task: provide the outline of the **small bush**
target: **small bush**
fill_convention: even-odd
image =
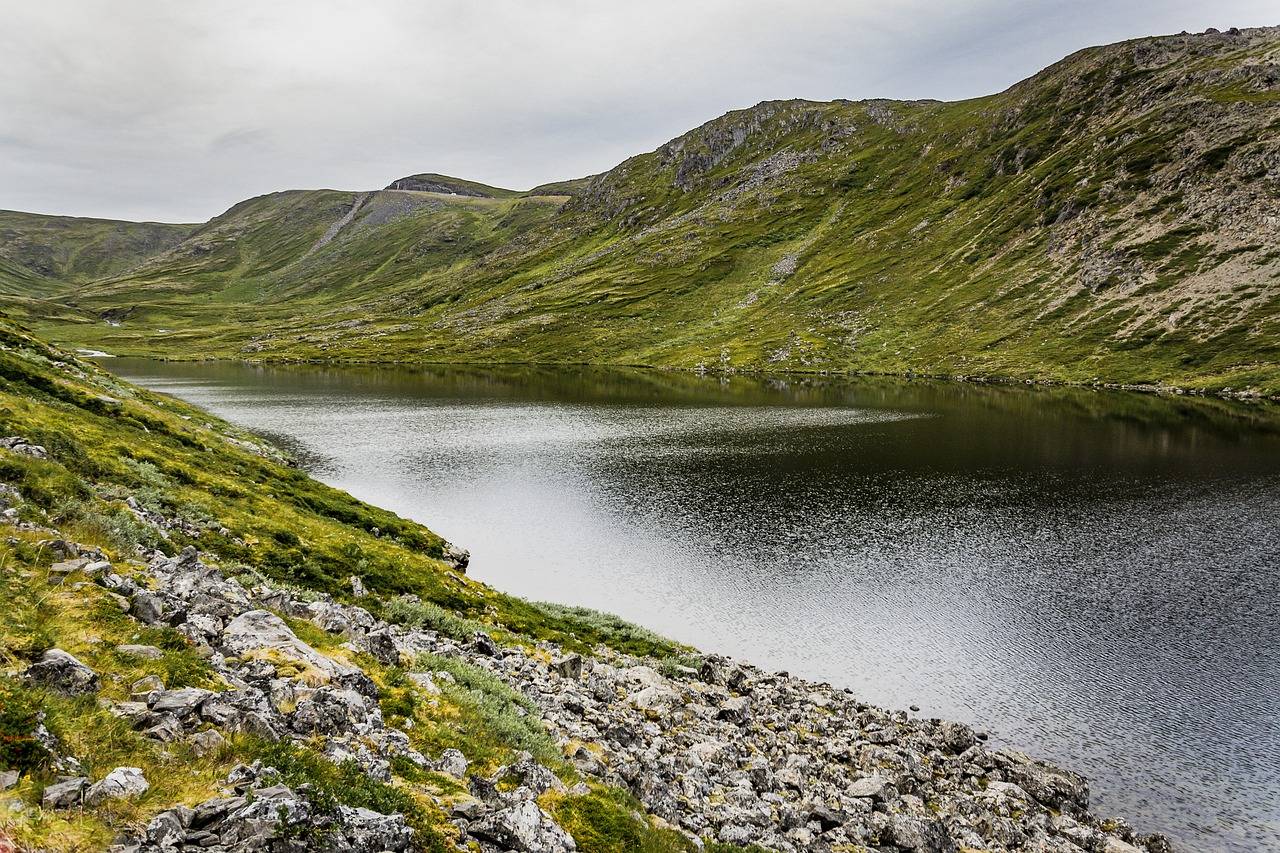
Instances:
[[[103,542],[124,553],[132,553],[136,548],[153,549],[160,548],[165,540],[155,528],[139,519],[122,506],[112,506],[84,500],[70,500],[59,506],[54,512],[54,524],[72,526],[82,538]]]
[[[442,690],[479,724],[474,734],[491,738],[501,745],[514,750],[527,750],[545,764],[560,763],[561,757],[554,743],[541,724],[537,709],[528,698],[518,693],[493,674],[456,658],[423,653],[418,657],[417,666],[422,669],[448,672],[455,680],[455,685],[441,684]]]
[[[50,755],[34,734],[39,721],[39,704],[32,692],[4,678],[0,683],[0,768],[15,769],[21,772],[29,772],[43,768],[47,763]]]
[[[410,596],[400,596],[388,602],[382,610],[382,615],[385,620],[411,628],[429,629],[456,640],[465,641],[472,639],[477,632],[488,633],[486,626],[477,621],[460,616],[431,602],[424,602]]]
[[[562,629],[576,634],[579,639],[632,654],[656,657],[667,657],[683,655],[690,651],[687,647],[680,646],[656,633],[611,614],[582,607],[562,605],[548,602],[531,602],[530,606],[546,617],[559,623]]]

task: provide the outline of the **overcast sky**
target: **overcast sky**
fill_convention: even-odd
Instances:
[[[271,0],[0,0],[0,208],[160,221],[202,221],[246,197],[287,188],[371,189],[407,174],[430,170],[514,188],[601,171],[731,109],[779,98],[962,98],[998,91],[1078,48],[1141,35],[1280,23],[1276,0],[1076,0],[1067,3],[1024,0],[461,0]]]

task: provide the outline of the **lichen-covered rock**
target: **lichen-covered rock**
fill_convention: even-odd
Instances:
[[[532,800],[526,800],[517,804],[501,810],[470,825],[469,832],[475,837],[498,845],[503,849],[533,853],[561,853],[578,849],[576,843],[557,823]]]
[[[42,796],[41,803],[44,808],[69,808],[80,804],[90,781],[84,777],[74,777],[76,778],[65,779],[45,787]]]
[[[311,673],[326,681],[360,673],[358,669],[338,662],[320,653],[297,637],[279,617],[265,610],[251,610],[238,615],[227,624],[222,633],[221,644],[230,653],[240,655],[269,652],[302,665]]]
[[[61,693],[69,695],[83,695],[97,692],[99,688],[99,678],[96,672],[66,651],[55,648],[44,652],[39,660],[28,667],[24,674],[29,681],[40,684]]]
[[[87,806],[97,805],[107,800],[129,798],[139,796],[149,790],[150,784],[145,778],[141,769],[133,767],[116,767],[101,780],[89,787],[85,794],[84,800]]]

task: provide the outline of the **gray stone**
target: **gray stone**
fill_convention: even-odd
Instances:
[[[49,571],[52,580],[64,578],[68,575],[81,570],[90,563],[89,559],[78,557],[73,559],[57,562],[51,565]]]
[[[459,779],[465,779],[469,763],[461,751],[454,748],[448,748],[441,752],[440,758],[435,764],[435,769]]]
[[[581,655],[574,653],[555,659],[552,664],[552,670],[562,677],[575,680],[581,679],[584,668],[583,660]]]
[[[224,629],[221,638],[222,645],[232,654],[243,655],[263,651],[269,651],[304,665],[327,681],[353,675],[362,675],[358,669],[338,662],[325,656],[299,639],[280,618],[265,610],[252,610],[236,616]]]
[[[529,853],[553,853],[576,850],[576,844],[570,836],[531,800],[527,800],[497,812],[471,824],[469,834],[507,849]]]
[[[131,695],[137,697],[148,696],[155,692],[164,690],[164,683],[157,675],[148,675],[132,683],[130,687]]]
[[[139,768],[129,767],[117,767],[101,780],[89,787],[85,795],[85,804],[89,806],[97,805],[110,799],[122,799],[140,796],[149,789],[150,785]]]
[[[166,608],[162,598],[147,590],[138,590],[132,595],[130,614],[146,625],[156,625],[163,624],[166,619]]]
[[[892,799],[896,793],[894,786],[884,777],[872,775],[858,779],[850,784],[845,791],[848,796],[860,798],[870,798],[882,801]]]
[[[169,713],[181,718],[196,714],[202,702],[216,695],[211,691],[198,688],[187,687],[173,690],[164,690],[151,693],[148,699],[148,705],[151,710],[157,713]]]
[[[94,671],[66,651],[57,648],[46,650],[39,661],[26,668],[25,675],[28,680],[48,687],[58,692],[70,695],[83,695],[96,692],[99,688],[99,677]]]
[[[89,780],[84,777],[77,777],[55,783],[46,787],[43,792],[41,803],[44,808],[70,808],[81,803],[85,791],[89,784]]]
[[[1089,796],[1087,781],[1081,776],[1029,757],[1019,752],[1010,750],[996,753],[1004,767],[1006,778],[1021,787],[1040,803],[1055,810],[1087,810]]]
[[[743,697],[736,697],[725,700],[720,706],[717,715],[720,719],[740,724],[746,722],[750,715],[750,699]]]
[[[226,743],[225,739],[217,730],[209,729],[196,733],[190,737],[189,742],[195,755],[202,757],[214,753]]]
[[[121,644],[116,647],[117,651],[124,655],[141,659],[158,660],[162,658],[164,654],[162,650],[154,646],[149,645],[131,644]]]

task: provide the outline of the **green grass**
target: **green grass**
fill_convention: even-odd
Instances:
[[[575,839],[581,853],[684,853],[696,850],[692,842],[676,830],[657,826],[631,796],[615,789],[593,788],[585,795],[548,795],[543,803],[555,818]]]

